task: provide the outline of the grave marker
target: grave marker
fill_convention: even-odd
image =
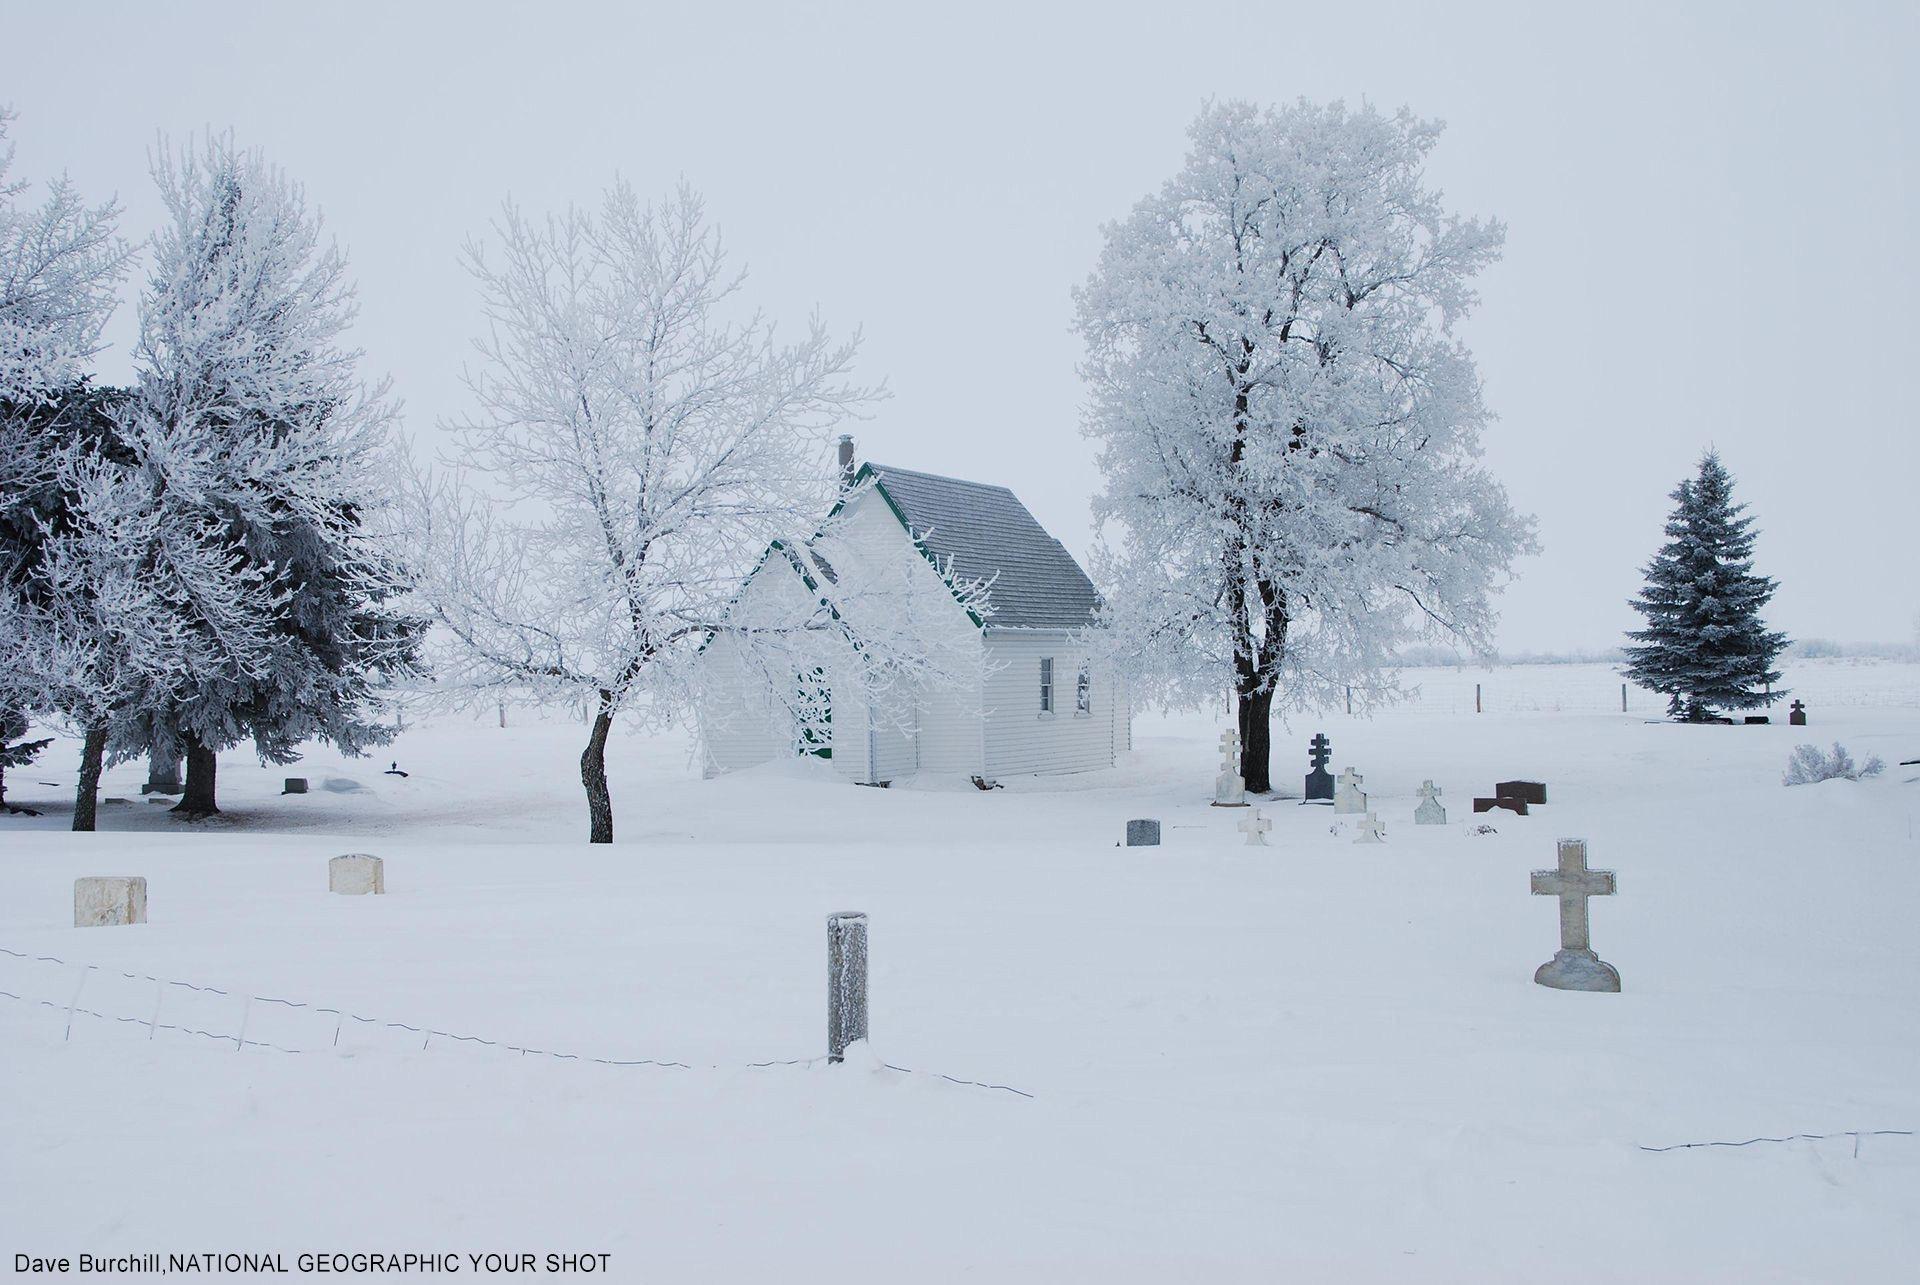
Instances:
[[[369,854],[346,854],[330,858],[328,866],[329,892],[348,895],[384,895],[384,864],[382,858]]]
[[[1126,831],[1125,846],[1158,846],[1161,842],[1161,823],[1156,819],[1133,819],[1126,822]]]
[[[1221,807],[1246,807],[1244,778],[1239,774],[1240,752],[1240,742],[1237,730],[1229,730],[1220,737],[1222,756],[1221,772],[1216,781],[1216,794],[1212,806]]]
[[[1367,810],[1367,796],[1359,787],[1365,778],[1348,766],[1338,780],[1334,803],[1336,814],[1364,814]]]
[[[1557,869],[1531,872],[1531,894],[1558,897],[1559,903],[1561,945],[1552,960],[1540,966],[1533,977],[1536,984],[1563,990],[1618,992],[1621,988],[1619,974],[1612,966],[1599,959],[1590,946],[1589,897],[1616,893],[1615,872],[1587,869],[1585,840],[1560,840],[1557,847]]]
[[[1379,844],[1384,842],[1384,825],[1373,812],[1367,812],[1358,826],[1360,832],[1353,841],[1358,844]]]
[[[1447,820],[1444,807],[1439,801],[1440,789],[1429,780],[1424,781],[1419,793],[1421,801],[1416,808],[1415,817],[1415,825],[1445,825]]]
[[[283,794],[304,794],[308,792],[308,782],[306,778],[291,777],[284,780]]]
[[[1796,699],[1790,703],[1789,724],[1793,726],[1805,726],[1807,722],[1805,708],[1802,700]]]
[[[1546,787],[1542,782],[1522,781],[1507,781],[1496,784],[1494,794],[1496,798],[1518,799],[1530,805],[1543,805],[1547,804]]]
[[[1529,816],[1528,805],[1525,799],[1500,797],[1489,798],[1477,797],[1473,801],[1473,811],[1477,814],[1496,809],[1504,809],[1521,816]]]
[[[78,877],[74,883],[74,927],[115,926],[145,923],[147,919],[147,885],[144,877],[136,876]]]
[[[1245,842],[1246,846],[1269,846],[1264,836],[1272,829],[1272,822],[1264,818],[1257,809],[1250,812],[1237,827],[1247,836]]]
[[[1330,758],[1331,743],[1324,733],[1316,733],[1310,743],[1310,771],[1305,778],[1303,802],[1318,803],[1332,803],[1335,798],[1335,780],[1326,769]]]

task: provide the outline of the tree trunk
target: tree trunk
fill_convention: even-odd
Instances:
[[[91,832],[95,830],[99,783],[103,771],[107,732],[105,726],[89,727],[85,734],[71,830],[78,832]]]
[[[143,793],[177,794],[183,791],[180,777],[181,763],[177,755],[165,755],[157,747],[149,751],[149,770],[148,779],[142,789]]]
[[[191,738],[187,741],[186,754],[187,769],[184,793],[180,801],[171,811],[193,817],[211,815],[219,812],[216,802],[217,753]]]
[[[613,717],[613,697],[610,691],[601,690],[598,710],[593,722],[589,742],[581,757],[581,774],[587,797],[590,817],[590,843],[611,843],[613,839],[613,814],[605,767],[605,748]]]
[[[1237,720],[1242,749],[1241,772],[1248,793],[1271,793],[1270,765],[1271,749],[1270,712],[1274,693],[1270,690],[1238,692]]]

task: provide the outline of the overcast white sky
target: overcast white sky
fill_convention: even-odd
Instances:
[[[617,169],[651,192],[684,176],[704,192],[760,302],[796,324],[816,305],[837,329],[864,328],[863,376],[887,379],[894,397],[857,430],[863,457],[1010,485],[1077,555],[1086,552],[1096,472],[1082,437],[1069,290],[1092,268],[1101,228],[1178,167],[1186,126],[1206,96],[1366,100],[1448,122],[1432,171],[1457,210],[1505,219],[1510,243],[1467,330],[1498,414],[1487,455],[1521,507],[1539,515],[1543,548],[1505,598],[1500,644],[1510,650],[1611,646],[1635,619],[1626,606],[1678,481],[1708,442],[1719,447],[1761,520],[1760,567],[1782,580],[1773,621],[1798,637],[1909,639],[1920,611],[1920,454],[1912,396],[1916,349],[1920,6],[1594,5],[1298,6],[949,6],[924,16],[903,5],[104,5],[6,4],[0,101],[17,108],[18,175],[37,179],[64,167],[90,196],[120,195],[132,236],[160,219],[145,162],[154,133],[230,127],[302,180],[349,251],[364,303],[357,339],[402,392],[415,433],[462,407],[458,375],[477,312],[455,251],[509,193],[534,210],[594,198]],[[123,379],[135,320],[126,307],[102,374]]]

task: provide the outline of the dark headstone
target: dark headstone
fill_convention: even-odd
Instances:
[[[1330,758],[1331,743],[1323,733],[1317,733],[1310,743],[1310,771],[1305,778],[1304,802],[1333,802],[1335,795],[1335,779],[1326,769]]]
[[[1789,718],[1789,724],[1793,726],[1805,726],[1807,722],[1805,708],[1803,702],[1797,699],[1791,702]]]
[[[283,794],[303,794],[308,792],[308,780],[304,778],[285,778]]]
[[[1161,822],[1156,819],[1130,819],[1126,826],[1126,846],[1159,846],[1161,842]]]
[[[1498,809],[1504,809],[1521,816],[1528,815],[1528,803],[1523,798],[1497,797],[1493,798],[1474,798],[1473,809],[1476,814]]]
[[[1744,725],[1770,725],[1770,716],[1744,716]]]
[[[1495,784],[1495,798],[1514,799],[1521,800],[1531,805],[1545,805],[1547,801],[1545,783],[1526,781],[1508,781]]]

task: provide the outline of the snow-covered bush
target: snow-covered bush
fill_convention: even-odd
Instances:
[[[1835,741],[1830,754],[1813,745],[1805,744],[1796,747],[1790,758],[1788,769],[1783,778],[1783,784],[1790,786],[1834,779],[1858,780],[1877,775],[1884,769],[1884,763],[1878,756],[1870,755],[1864,765],[1857,766],[1844,746]]]

